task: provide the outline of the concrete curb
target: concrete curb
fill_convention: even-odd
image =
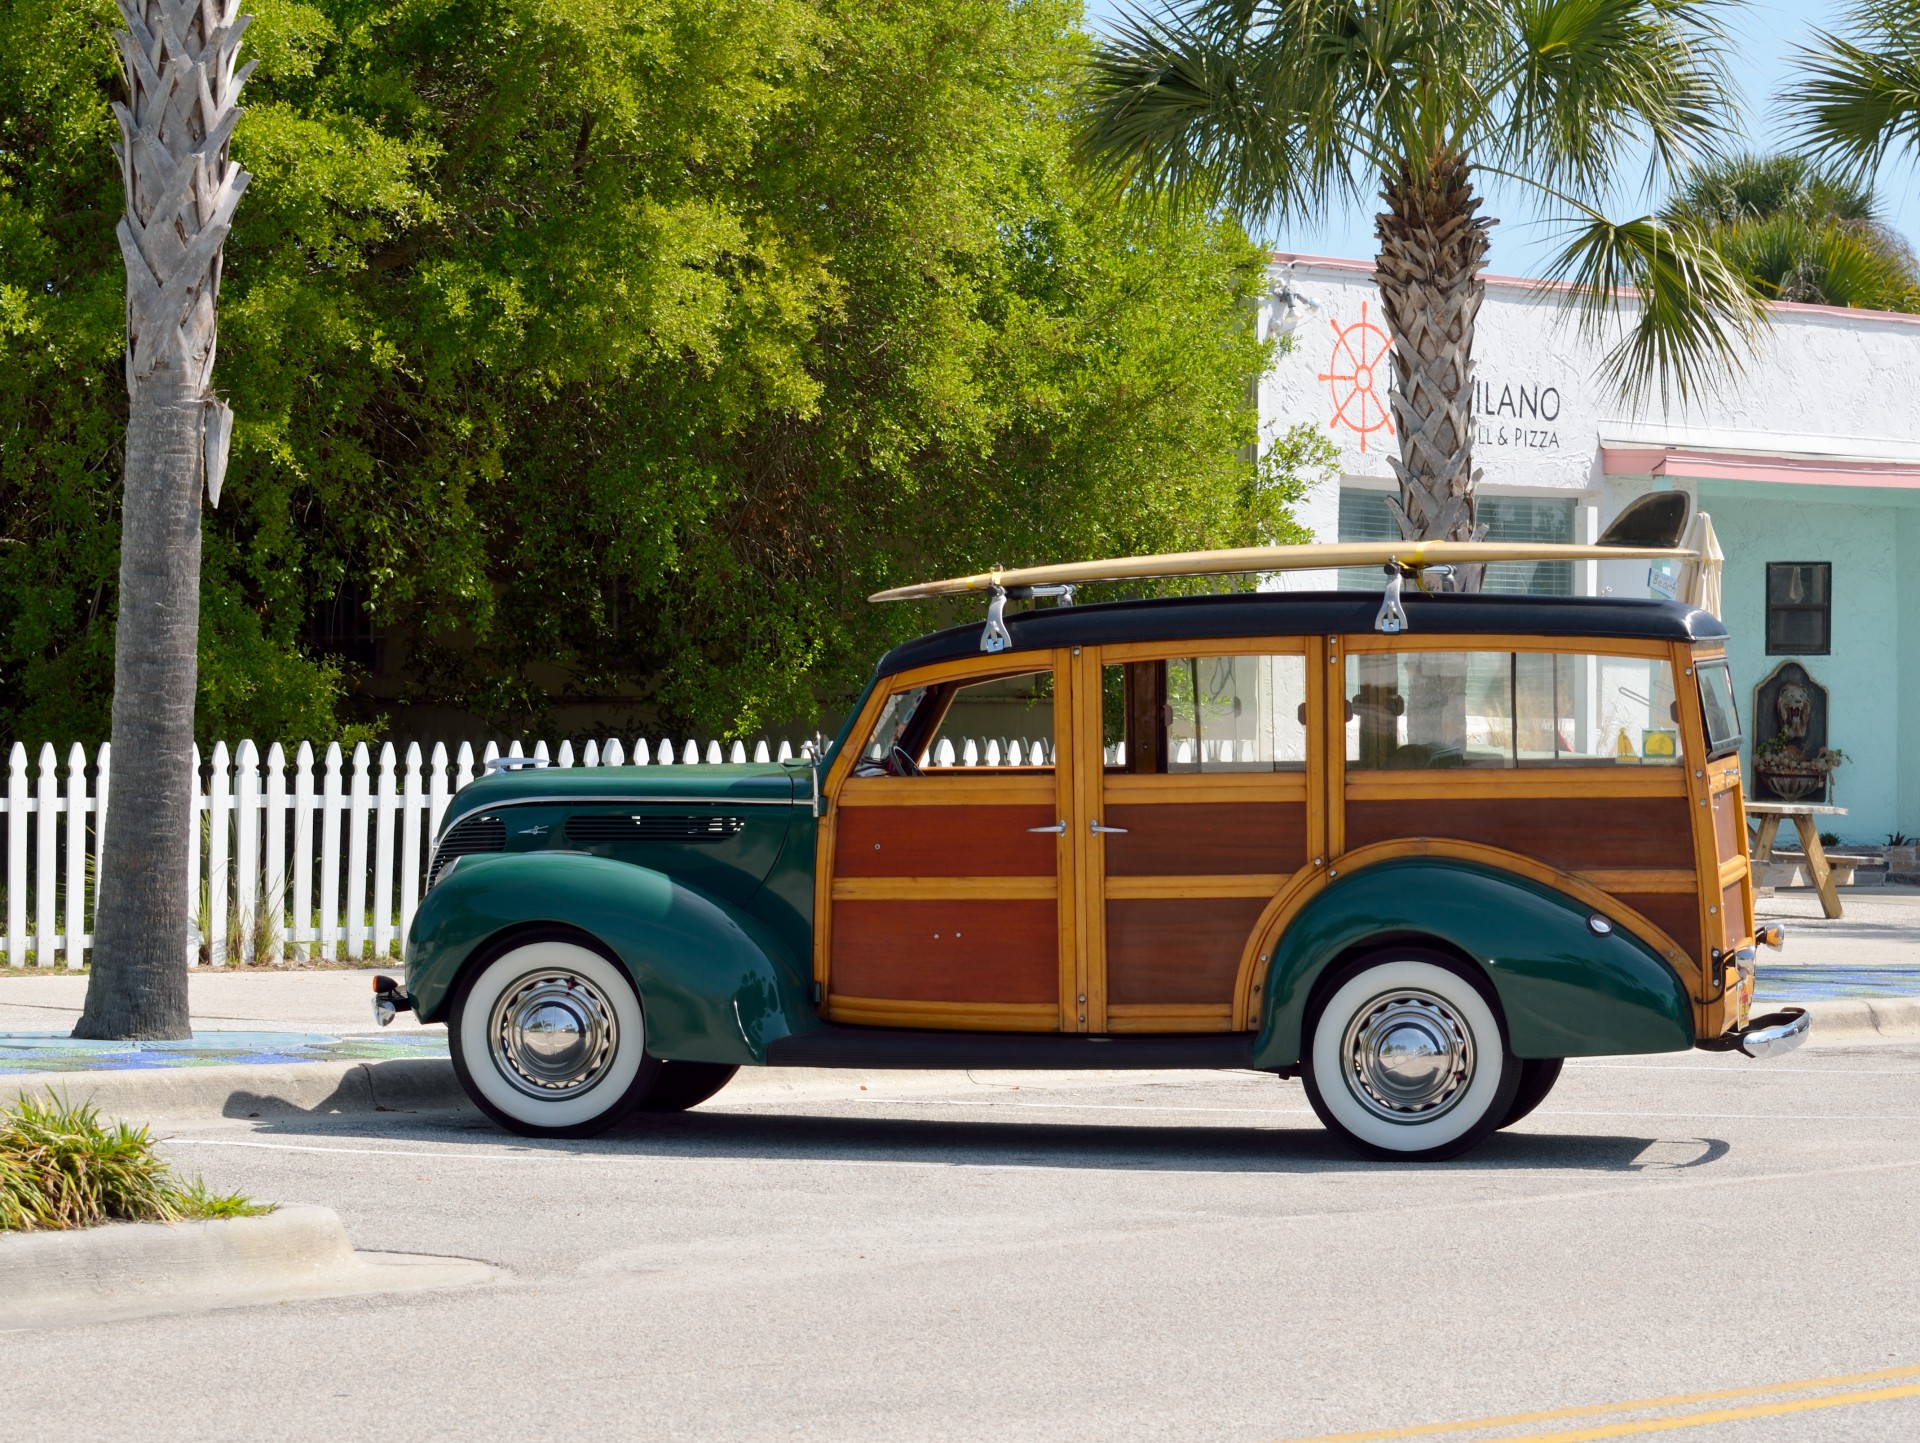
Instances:
[[[324,1207],[296,1204],[259,1217],[165,1224],[111,1224],[85,1230],[0,1235],[0,1330],[116,1319],[277,1301],[462,1285],[498,1277],[498,1269],[469,1260],[355,1252],[338,1215]]]
[[[52,1093],[75,1102],[90,1102],[108,1116],[142,1121],[355,1114],[469,1109],[449,1060],[410,1058],[371,1061],[219,1066],[131,1071],[28,1074],[0,1078],[0,1106],[22,1096]],[[1101,1081],[1142,1075],[1136,1072],[1075,1071],[1067,1073],[781,1068],[743,1068],[715,1100],[743,1104],[826,1098],[882,1089],[893,1094],[950,1090],[969,1081],[985,1087],[1017,1087],[1026,1079]],[[1920,1039],[1920,997],[1825,1000],[1804,1004],[1814,1020],[1809,1047]],[[1757,1014],[1781,1005],[1763,999],[1754,1006]]]
[[[0,1106],[24,1096],[53,1094],[75,1103],[91,1103],[107,1116],[134,1120],[337,1114],[446,1109],[466,1104],[448,1060],[407,1058],[376,1061],[293,1063],[252,1066],[244,1064],[123,1071],[24,1074],[0,1078]]]
[[[1908,1041],[1920,1039],[1920,997],[1887,997],[1866,999],[1852,998],[1827,1000],[1806,1004],[1812,1018],[1812,1031],[1808,1046],[1837,1045],[1871,1041]],[[1755,1002],[1755,1013],[1773,1010],[1770,1003]]]
[[[72,1102],[94,1104],[105,1116],[137,1122],[184,1121],[215,1117],[266,1118],[472,1109],[446,1059],[394,1059],[385,1061],[223,1066],[114,1072],[43,1073],[0,1078],[0,1106],[20,1097],[53,1094]],[[1014,1088],[1026,1081],[1076,1079],[1099,1081],[1143,1076],[1137,1071],[1076,1070],[1065,1073],[990,1071],[743,1068],[715,1100],[737,1103],[772,1103],[846,1096],[883,1088],[891,1094],[949,1091],[973,1079],[980,1086]]]

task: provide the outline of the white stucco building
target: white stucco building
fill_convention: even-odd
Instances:
[[[1829,695],[1826,744],[1845,753],[1831,799],[1850,810],[1829,825],[1847,841],[1880,842],[1894,829],[1920,833],[1920,317],[1782,304],[1757,351],[1712,394],[1675,408],[1628,411],[1597,371],[1617,336],[1583,335],[1577,318],[1539,283],[1489,276],[1475,346],[1476,465],[1483,471],[1481,513],[1495,539],[1591,541],[1626,502],[1652,489],[1683,488],[1711,518],[1725,552],[1724,613],[1749,749],[1773,727],[1753,714],[1755,689],[1783,663],[1798,663]],[[1306,421],[1322,429],[1340,450],[1340,477],[1308,497],[1297,515],[1323,541],[1397,537],[1381,499],[1394,492],[1386,331],[1370,263],[1278,255],[1263,321],[1293,338],[1259,391],[1263,435]],[[1645,562],[1508,569],[1488,583],[1501,589],[1652,596]]]

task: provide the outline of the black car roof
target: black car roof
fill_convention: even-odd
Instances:
[[[1382,597],[1378,592],[1266,591],[1041,608],[1005,616],[1013,652],[1092,644],[1373,632]],[[1403,599],[1410,640],[1432,635],[1514,635],[1641,639],[1698,643],[1725,640],[1724,623],[1712,614],[1678,601],[1605,597],[1525,597],[1478,594],[1421,595],[1409,588]],[[878,663],[879,676],[979,653],[984,620],[925,635],[891,650]]]

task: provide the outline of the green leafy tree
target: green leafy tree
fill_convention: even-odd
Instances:
[[[503,726],[536,724],[568,701],[609,701],[675,728],[804,722],[858,685],[877,650],[935,620],[922,609],[869,607],[868,592],[907,579],[1038,559],[1288,539],[1287,500],[1327,453],[1287,437],[1255,468],[1249,388],[1270,360],[1249,323],[1266,262],[1236,223],[1119,206],[1072,158],[1071,83],[1086,55],[1077,5],[1056,0],[616,0],[587,8],[533,0],[263,0],[246,44],[258,61],[234,155],[255,177],[225,260],[220,372],[237,420],[226,494],[206,525],[198,727],[205,734],[322,735],[414,703],[459,709]],[[17,0],[0,33],[0,728],[38,736],[103,735],[115,597],[119,312],[109,131],[110,7]],[[326,611],[375,628],[358,655],[321,650],[308,619]]]
[[[1559,219],[1567,239],[1551,271],[1592,327],[1611,321],[1624,286],[1639,291],[1628,334],[1606,365],[1623,391],[1689,394],[1713,363],[1734,357],[1762,314],[1754,291],[1696,229],[1654,216],[1614,224],[1600,206],[1635,145],[1650,146],[1655,175],[1712,152],[1725,133],[1729,107],[1718,0],[1187,0],[1155,16],[1135,15],[1096,50],[1085,78],[1084,152],[1133,192],[1281,226],[1317,218],[1328,205],[1379,190],[1377,279],[1394,344],[1397,520],[1406,538],[1477,539],[1470,368],[1491,219],[1481,214],[1477,174],[1500,178]]]
[[[1920,310],[1920,269],[1904,240],[1880,220],[1871,190],[1864,184],[1824,171],[1803,155],[1778,154],[1769,156],[1741,155],[1724,158],[1689,171],[1665,210],[1671,224],[1694,226],[1768,299],[1907,312]]]

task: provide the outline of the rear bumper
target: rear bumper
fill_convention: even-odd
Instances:
[[[1788,1008],[1753,1019],[1745,1026],[1696,1045],[1705,1051],[1737,1051],[1756,1059],[1778,1056],[1793,1051],[1805,1043],[1810,1035],[1811,1019],[1805,1008]]]

